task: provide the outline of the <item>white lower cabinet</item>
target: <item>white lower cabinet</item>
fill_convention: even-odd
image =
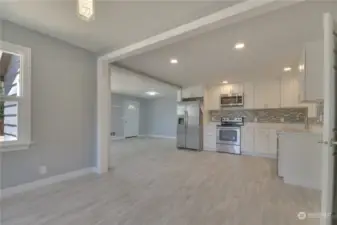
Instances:
[[[253,126],[244,126],[241,130],[241,149],[243,154],[261,156],[261,157],[265,157],[276,158],[277,152],[277,134],[276,129],[265,128],[261,128]]]
[[[254,127],[247,126],[243,126],[241,130],[241,150],[242,152],[247,154],[255,152],[254,151],[254,141],[255,131]]]
[[[255,131],[255,140],[254,147],[255,153],[266,154],[268,154],[269,150],[268,151],[269,145],[269,131],[268,129],[260,128],[256,128]]]
[[[210,123],[204,126],[204,132],[203,130],[204,136],[204,150],[209,151],[216,151],[216,123]]]
[[[277,130],[273,129],[269,129],[269,150],[268,155],[271,157],[275,157],[276,159],[277,155],[277,148],[278,143],[277,138],[278,140],[277,134]]]

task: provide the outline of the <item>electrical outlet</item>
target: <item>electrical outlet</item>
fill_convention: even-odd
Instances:
[[[284,123],[285,119],[284,121],[284,117],[281,117],[280,120],[281,123]]]
[[[111,136],[116,136],[116,132],[111,132]]]
[[[43,175],[47,173],[47,167],[45,166],[41,166],[40,165],[39,170],[40,175]]]

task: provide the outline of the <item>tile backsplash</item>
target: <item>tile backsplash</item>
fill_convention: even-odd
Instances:
[[[301,108],[288,108],[266,109],[244,109],[218,110],[210,111],[211,121],[220,121],[220,117],[227,117],[231,118],[238,117],[244,117],[245,122],[250,122],[273,123],[304,123],[306,118],[308,114],[308,108],[305,107]]]

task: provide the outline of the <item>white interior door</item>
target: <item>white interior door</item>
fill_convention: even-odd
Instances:
[[[124,136],[127,137],[135,137],[139,135],[139,113],[140,103],[136,101],[126,101],[124,105]]]
[[[336,202],[335,181],[335,175],[334,170],[335,158],[334,154],[336,146],[334,143],[336,140],[336,134],[333,129],[337,128],[336,123],[336,93],[336,72],[335,67],[337,62],[335,55],[337,39],[336,32],[336,25],[331,15],[327,13],[324,16],[324,88],[324,122],[323,131],[322,160],[322,197],[321,206],[322,214],[320,222],[321,225],[332,225],[332,220],[331,213],[335,211]]]

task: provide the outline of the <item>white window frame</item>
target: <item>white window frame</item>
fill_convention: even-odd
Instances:
[[[19,84],[20,92],[20,96],[4,96],[0,95],[0,101],[18,101],[18,141],[8,141],[0,142],[0,152],[12,151],[29,149],[32,142],[31,137],[31,49],[10,43],[8,42],[0,41],[0,50],[6,52],[15,54],[20,56],[20,86]]]

